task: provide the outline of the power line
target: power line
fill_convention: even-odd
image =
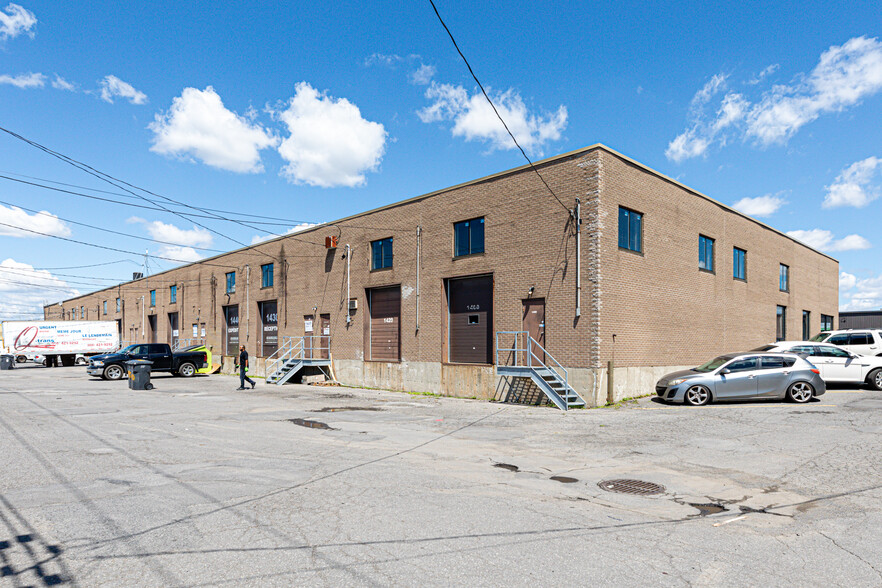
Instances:
[[[139,266],[138,262],[130,259],[122,259],[122,260],[93,264],[76,266],[54,267],[34,267],[33,270],[55,270],[78,269],[96,267],[111,265],[126,262],[133,263]]]
[[[566,206],[551,188],[521,146],[498,111],[495,105],[478,79],[471,66],[458,45],[450,30],[442,18],[433,0],[429,0],[438,19],[450,38],[454,46],[467,67],[469,72],[481,90],[485,98],[492,108],[497,117],[503,125],[515,144],[529,164],[531,168],[536,174],[550,193],[568,213],[571,213],[570,208]]]

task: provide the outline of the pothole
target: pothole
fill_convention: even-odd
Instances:
[[[578,479],[572,477],[564,476],[553,476],[549,479],[562,483],[575,483],[579,481]]]
[[[698,514],[693,516],[702,517],[728,511],[729,509],[720,504],[714,503],[686,503],[690,506],[699,510]]]
[[[325,423],[318,421],[309,420],[297,418],[293,419],[286,419],[296,425],[309,428],[328,430],[336,430],[335,428],[331,427]]]
[[[381,411],[385,409],[377,407],[364,407],[352,406],[350,407],[325,407],[311,412],[324,413],[340,412],[349,411]]]
[[[503,463],[494,463],[493,466],[499,468],[507,470],[513,472],[517,472],[519,471],[519,467],[515,465],[511,464]]]
[[[599,482],[598,485],[601,489],[610,492],[645,496],[652,495],[661,494],[665,492],[665,487],[659,484],[642,480],[630,479],[614,479]]]

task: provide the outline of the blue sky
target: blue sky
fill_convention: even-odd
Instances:
[[[132,184],[195,206],[274,216],[283,224],[264,228],[280,234],[303,223],[330,220],[524,164],[494,117],[426,1],[371,3],[269,3],[117,2],[67,3],[22,0],[0,8],[0,126]],[[475,71],[534,160],[601,142],[714,198],[737,207],[841,260],[841,309],[882,308],[882,262],[879,258],[882,178],[882,27],[877,2],[804,3],[797,9],[757,2],[721,5],[672,3],[480,3],[438,0],[437,5]],[[231,240],[169,213],[114,205],[0,178],[0,223],[108,246],[176,259],[194,259],[259,239],[267,233],[221,221],[199,220]],[[144,258],[69,243],[0,225],[0,318],[29,315],[45,303],[114,283],[138,270]],[[0,175],[111,198],[132,203],[136,200],[100,193],[119,190],[5,133],[0,133]],[[171,268],[176,263],[151,257],[152,270]],[[109,235],[73,222],[113,229],[125,235]],[[150,243],[133,237],[152,238],[176,245]]]

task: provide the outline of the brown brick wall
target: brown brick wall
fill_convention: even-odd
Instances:
[[[207,342],[217,356],[222,350],[223,305],[239,304],[240,339],[252,354],[259,354],[259,301],[278,299],[279,337],[304,335],[304,315],[330,314],[334,359],[364,359],[367,288],[401,285],[401,351],[404,362],[444,362],[445,338],[445,278],[486,274],[494,276],[494,331],[521,329],[522,300],[534,286],[533,298],[546,298],[546,347],[565,367],[596,367],[612,357],[611,334],[616,333],[616,365],[677,365],[701,360],[714,353],[750,347],[775,339],[775,303],[788,305],[789,333],[798,334],[802,309],[812,310],[813,331],[819,330],[820,313],[837,315],[837,263],[777,233],[697,195],[599,146],[537,164],[546,180],[568,208],[582,200],[582,317],[576,318],[576,261],[574,225],[568,211],[553,199],[532,170],[521,168],[310,230],[64,302],[64,310],[85,305],[88,319],[122,319],[124,340],[137,327],[139,341],[147,341],[142,315],[157,314],[158,342],[169,341],[167,313],[179,311],[181,338],[190,338],[193,322],[206,324]],[[483,216],[485,220],[485,254],[453,260],[453,222]],[[617,250],[617,207],[621,204],[644,213],[644,256]],[[393,236],[394,267],[370,272],[370,241]],[[716,276],[697,271],[698,232],[716,238]],[[748,250],[748,283],[734,282],[731,277],[731,248],[734,243]],[[359,301],[351,325],[346,325],[346,243],[351,245],[350,292]],[[419,332],[416,328],[416,227],[422,226]],[[791,294],[777,293],[777,270],[779,261],[791,265]],[[260,289],[260,265],[275,263],[275,286]],[[226,271],[237,271],[237,292],[228,296],[224,292]],[[141,295],[149,304],[149,289],[157,289],[157,306],[142,311]],[[178,284],[178,303],[169,304],[169,285]],[[335,251],[324,248],[325,236],[339,237]],[[59,318],[59,306],[46,306],[46,318]],[[116,296],[124,298],[124,312],[115,313]],[[108,315],[100,314],[102,300],[108,300]]]

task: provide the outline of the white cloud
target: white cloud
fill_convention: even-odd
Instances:
[[[453,120],[452,135],[469,141],[481,141],[490,144],[490,149],[517,149],[504,127],[480,91],[470,95],[463,86],[432,82],[425,94],[430,104],[416,113],[424,123]],[[499,113],[519,143],[527,152],[541,154],[541,148],[546,142],[560,139],[562,131],[566,128],[568,115],[566,107],[561,105],[556,112],[538,115],[529,112],[520,95],[511,88],[503,93],[489,93]]]
[[[32,38],[34,33],[30,30],[36,25],[37,21],[34,13],[17,4],[9,3],[4,10],[0,11],[0,39],[4,40],[14,38],[23,33],[28,33]]]
[[[167,243],[160,246],[155,255],[182,262],[189,262],[201,260],[203,255],[193,248],[209,248],[213,242],[213,236],[208,230],[195,226],[191,229],[183,229],[171,224],[158,221],[148,221],[140,217],[132,216],[126,222],[132,224],[143,224],[151,238]]]
[[[71,287],[65,282],[45,270],[36,270],[30,265],[18,262],[9,258],[0,263],[0,298],[3,302],[0,306],[0,320],[28,319],[39,318],[42,314],[42,304],[80,295],[79,291]]]
[[[843,170],[836,178],[833,184],[827,187],[827,192],[822,205],[825,208],[844,206],[862,207],[879,197],[879,187],[870,184],[878,172],[882,172],[882,159],[875,157],[870,157],[861,161],[855,162]]]
[[[374,53],[365,59],[365,66],[374,66],[379,65],[389,67],[393,66],[405,60],[404,58],[396,54],[390,54]]]
[[[770,216],[779,210],[787,202],[783,197],[769,194],[768,195],[752,198],[746,197],[734,203],[732,207],[745,214],[756,217],[765,217]]]
[[[182,157],[191,156],[210,166],[240,173],[256,173],[264,170],[260,157],[260,150],[278,145],[278,139],[260,125],[251,123],[245,118],[227,109],[212,87],[208,86],[204,91],[193,88],[185,88],[180,97],[175,98],[168,112],[156,115],[154,121],[147,127],[154,133],[152,151],[162,154]]]
[[[869,310],[882,309],[882,276],[859,279],[842,271],[840,275],[840,293],[843,298],[849,299],[847,303],[840,305],[840,310],[846,311],[851,310]],[[848,276],[844,281],[843,276]],[[842,291],[847,289],[847,293]]]
[[[76,87],[73,83],[69,82],[60,76],[56,74],[55,78],[52,82],[52,87],[60,90],[71,91],[71,92],[76,91]]]
[[[417,69],[410,74],[410,83],[417,85],[428,85],[436,74],[436,70],[435,66],[425,64],[421,64]]]
[[[872,247],[871,243],[862,236],[855,234],[849,235],[841,239],[835,239],[831,231],[820,229],[812,229],[810,230],[796,230],[787,232],[788,235],[806,244],[815,249],[830,252],[836,252],[856,250],[864,250]]]
[[[719,73],[697,93],[690,103],[690,126],[667,145],[666,156],[676,162],[705,154],[708,147],[716,142],[725,145],[729,137],[734,136],[749,140],[762,147],[784,143],[804,126],[824,114],[839,112],[858,104],[864,99],[882,90],[882,44],[876,38],[856,37],[839,46],[833,46],[821,54],[818,64],[810,73],[797,76],[790,85],[774,85],[763,93],[755,103],[740,94],[727,92],[721,100],[721,105],[712,120],[708,120],[702,107],[724,88],[725,79]],[[776,69],[766,68],[756,84]]]
[[[147,96],[143,92],[136,90],[133,86],[113,75],[108,75],[99,82],[101,99],[112,104],[115,97],[127,99],[131,104],[140,105],[147,103]]]
[[[201,254],[191,247],[186,247],[170,246],[166,245],[159,248],[155,255],[159,257],[165,258],[173,263],[178,262],[192,262],[199,261],[203,257]]]
[[[780,64],[772,64],[765,68],[761,71],[754,77],[746,83],[749,85],[754,85],[758,84],[765,78],[773,74],[780,68]]]
[[[45,234],[56,236],[66,237],[71,234],[70,228],[56,216],[46,211],[30,214],[17,207],[7,207],[0,204],[0,222]],[[33,233],[6,226],[0,224],[0,236],[6,236],[24,238],[37,238],[42,236]]]
[[[285,231],[285,235],[294,234],[315,226],[320,223],[301,223]],[[268,235],[256,235],[252,237],[251,244],[253,245],[273,239],[282,235],[274,234]]]
[[[288,102],[287,109],[276,114],[286,125],[291,134],[280,143],[278,152],[288,164],[282,169],[282,174],[294,183],[325,187],[343,186],[352,187],[363,185],[366,181],[365,172],[377,169],[384,154],[387,133],[383,125],[363,118],[358,107],[344,98],[335,98],[319,92],[306,82],[299,82],[295,88],[295,95]]]
[[[21,89],[36,88],[41,88],[45,86],[46,80],[46,76],[41,73],[28,73],[14,76],[8,75],[0,75],[0,84],[6,84],[15,86]]]

